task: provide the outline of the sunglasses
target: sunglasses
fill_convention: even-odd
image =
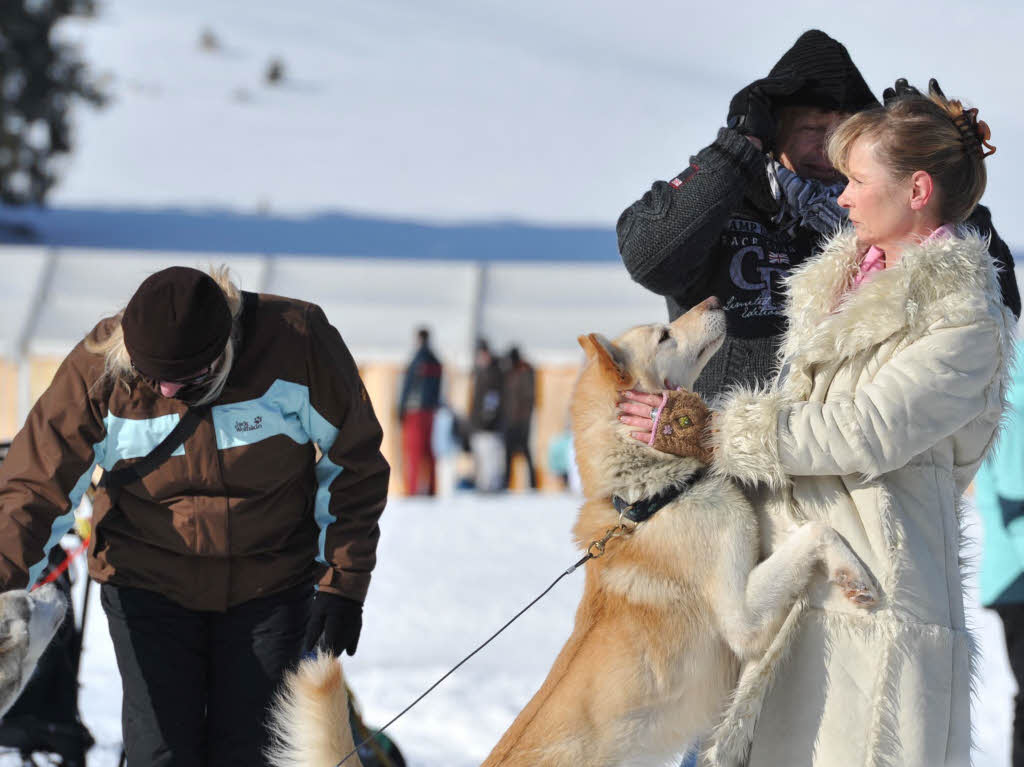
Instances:
[[[213,366],[211,365],[186,378],[171,380],[154,378],[141,373],[132,362],[132,368],[140,378],[153,388],[158,389],[160,382],[180,385],[183,389],[198,386],[210,379],[213,374]]]

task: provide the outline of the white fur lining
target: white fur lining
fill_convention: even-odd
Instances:
[[[923,623],[909,623],[886,610],[863,616],[846,613],[839,614],[817,608],[809,608],[803,600],[796,604],[764,657],[746,664],[723,718],[714,729],[704,753],[702,764],[717,767],[742,767],[747,764],[756,726],[765,701],[786,661],[804,621],[811,620],[820,623],[826,640],[846,635],[858,638],[864,644],[879,647],[878,662],[874,669],[872,700],[873,719],[866,730],[868,763],[873,767],[896,767],[900,765],[899,714],[900,686],[905,663],[916,656],[916,641],[942,634],[950,636],[950,651],[956,654],[958,642],[968,654],[973,654],[973,638],[968,630]]]
[[[812,364],[847,359],[878,344],[901,330],[912,338],[937,319],[963,313],[967,319],[977,318],[976,296],[983,294],[990,304],[1001,305],[1001,292],[988,248],[989,240],[966,228],[953,237],[941,237],[906,247],[898,263],[876,274],[852,292],[849,288],[858,270],[861,256],[853,230],[842,230],[826,244],[821,254],[795,269],[787,279],[788,299],[786,314],[790,323],[779,353],[790,362],[796,391],[804,395],[801,377]]]
[[[713,471],[751,485],[764,482],[777,489],[786,486],[789,480],[780,460],[778,420],[786,404],[785,396],[777,391],[739,387],[727,393],[715,416],[710,441],[714,450]]]
[[[741,767],[746,764],[753,739],[755,728],[766,696],[773,686],[777,671],[789,655],[807,603],[801,599],[793,607],[764,656],[743,666],[739,680],[730,698],[728,707],[721,721],[713,731],[703,758],[703,764],[719,767]]]

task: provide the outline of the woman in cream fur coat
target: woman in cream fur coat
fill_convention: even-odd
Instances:
[[[881,108],[853,115],[828,139],[829,158],[850,180],[838,203],[849,210],[852,230],[841,231],[788,279],[788,322],[777,383],[768,390],[734,390],[719,406],[710,438],[716,469],[755,488],[766,550],[791,527],[813,519],[831,524],[850,544],[876,578],[883,598],[873,611],[857,610],[821,574],[799,601],[766,656],[744,668],[734,699],[703,754],[708,764],[760,767],[941,767],[966,767],[970,764],[972,640],[965,623],[962,590],[960,498],[993,441],[1003,409],[1014,322],[1001,300],[997,275],[984,238],[954,225],[967,217],[984,191],[988,127],[956,101],[947,101],[933,80],[928,97],[911,90]],[[619,410],[638,438],[646,439],[653,424],[648,416],[661,397],[629,391]]]

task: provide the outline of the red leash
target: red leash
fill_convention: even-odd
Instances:
[[[67,570],[73,560],[88,548],[90,537],[86,537],[82,542],[75,550],[68,554],[63,562],[55,568],[43,579],[36,584],[31,590],[33,591],[44,585],[52,582],[59,578],[61,574]]]

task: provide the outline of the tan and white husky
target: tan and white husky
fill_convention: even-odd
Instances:
[[[843,540],[827,525],[812,522],[795,529],[770,557],[759,563],[759,531],[756,516],[743,494],[729,481],[710,472],[628,535],[609,540],[605,555],[586,563],[585,587],[572,632],[545,681],[492,751],[482,767],[599,767],[664,765],[713,728],[726,708],[742,663],[764,654],[817,567],[821,567],[858,607],[870,607],[877,599],[869,574]],[[634,503],[688,483],[704,467],[696,460],[663,454],[635,440],[616,416],[620,390],[631,387],[651,391],[679,387],[690,390],[707,361],[721,347],[726,321],[717,301],[711,298],[668,325],[656,324],[634,328],[612,342],[597,334],[579,337],[588,358],[575,388],[572,405],[574,439],[585,499],[573,532],[582,550],[620,522],[612,496]],[[327,753],[302,765],[334,765],[344,754]]]

